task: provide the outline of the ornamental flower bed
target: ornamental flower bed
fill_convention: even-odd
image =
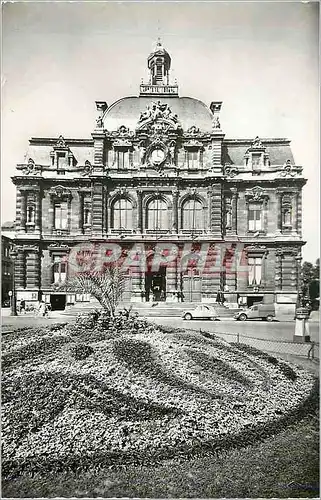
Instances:
[[[28,331],[20,337],[14,334],[14,342],[7,337],[3,351],[2,416],[3,444],[3,475],[9,479],[24,473],[54,472],[61,470],[106,465],[150,463],[168,458],[183,459],[206,452],[216,453],[223,448],[250,444],[282,429],[290,421],[299,417],[313,395],[315,382],[312,376],[303,370],[255,349],[231,344],[217,338],[206,338],[198,334],[158,327],[136,317],[120,316],[113,319],[105,313],[96,313],[78,319],[75,325],[67,325],[47,331],[39,329],[32,334]]]

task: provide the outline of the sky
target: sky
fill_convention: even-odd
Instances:
[[[180,95],[197,98],[209,105],[211,101],[222,101],[221,126],[227,138],[285,137],[290,139],[296,164],[304,167],[303,173],[308,180],[303,192],[303,238],[308,241],[303,250],[304,260],[315,261],[319,255],[319,134],[319,44],[318,39],[319,21],[318,2],[91,2],[9,3],[2,5],[2,147],[1,151],[2,179],[2,222],[15,219],[15,189],[10,179],[17,163],[22,161],[30,138],[36,136],[49,137],[90,138],[96,119],[95,100],[104,100],[109,104],[126,95],[138,95],[140,81],[148,76],[146,59],[159,37],[172,58],[171,78],[178,80]]]

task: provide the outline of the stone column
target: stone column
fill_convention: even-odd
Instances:
[[[20,217],[21,225],[20,223],[21,231],[24,232],[25,232],[27,216],[26,210],[27,192],[25,191],[21,191],[21,219]]]
[[[263,230],[266,232],[264,233],[268,233],[268,205],[269,201],[268,197],[264,197],[263,202],[263,206],[262,204],[263,210]]]
[[[173,232],[177,233],[178,231],[178,222],[179,218],[178,213],[178,199],[179,193],[177,189],[173,189],[172,193],[173,201]]]
[[[168,264],[166,268],[166,299],[169,303],[171,301],[173,297],[173,293],[176,289],[177,285],[176,262],[176,261],[168,263]]]
[[[237,199],[238,197],[237,188],[231,188],[232,196],[232,204],[231,202],[232,210],[232,225],[231,230],[232,234],[237,234]]]
[[[301,190],[298,194],[297,192],[297,212],[296,227],[297,231],[300,236],[302,235],[302,192]]]
[[[298,193],[294,193],[292,197],[291,203],[292,217],[292,221],[291,219],[292,225],[292,230],[295,234],[297,231],[297,213],[298,197]]]
[[[16,194],[16,229],[18,232],[22,231],[21,218],[21,214],[22,198],[22,194],[20,189],[17,189]]]
[[[282,250],[278,248],[275,252],[275,289],[278,290],[282,290]]]
[[[79,229],[81,233],[84,233],[84,229],[83,225],[84,223],[83,219],[84,205],[84,193],[80,191],[78,192],[79,202],[79,214],[78,219]]]
[[[137,228],[138,232],[142,233],[143,231],[143,208],[142,204],[143,198],[143,191],[141,190],[137,190]]]
[[[202,294],[204,298],[208,299],[212,302],[215,302],[216,294],[220,285],[220,281],[222,262],[221,256],[222,246],[220,243],[211,243],[208,251],[204,268],[202,275]]]
[[[277,234],[281,234],[282,230],[282,193],[278,192],[277,191],[276,197],[277,195],[277,227],[276,232]]]
[[[42,216],[41,211],[41,193],[39,189],[35,194],[35,230],[38,232],[42,231],[41,230],[41,220]]]
[[[49,215],[49,233],[53,234],[55,220],[54,197],[52,196],[50,196],[49,207],[49,211],[48,209]]]

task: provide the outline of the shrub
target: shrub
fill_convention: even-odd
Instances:
[[[94,353],[94,349],[90,346],[86,344],[82,343],[78,343],[73,345],[70,350],[72,356],[77,360],[81,360],[85,359],[89,356]]]
[[[56,332],[62,330],[67,324],[67,322],[63,322],[65,323],[56,323],[49,326],[49,331],[54,332]]]

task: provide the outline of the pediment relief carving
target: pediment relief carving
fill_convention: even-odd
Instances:
[[[303,169],[302,167],[296,167],[292,164],[290,160],[287,160],[284,165],[283,164],[282,170],[279,175],[282,177],[294,177],[297,175],[301,174]]]
[[[29,158],[28,163],[22,167],[22,172],[26,175],[36,175],[41,171],[41,167],[40,166],[35,164],[34,160],[31,158]]]
[[[178,115],[173,113],[170,107],[167,103],[162,103],[159,101],[153,102],[149,105],[147,105],[146,110],[142,112],[139,118],[137,128],[138,130],[145,129],[149,129],[154,133],[162,131],[164,133],[170,130],[180,130],[181,126],[178,119]]]
[[[228,163],[226,163],[223,168],[224,174],[228,177],[234,177],[239,174],[239,169],[235,166],[232,165]]]
[[[262,201],[268,198],[269,198],[269,196],[267,192],[262,188],[258,186],[256,186],[251,189],[247,189],[245,192],[245,196],[248,200],[255,201]]]
[[[203,143],[195,139],[191,139],[188,141],[183,143],[183,146],[186,148],[199,148],[203,147]]]
[[[68,198],[68,199],[72,197],[71,191],[67,188],[63,186],[59,185],[58,186],[52,187],[49,191],[50,196],[59,199]]]
[[[132,141],[129,140],[124,138],[125,139],[119,138],[114,141],[113,146],[115,148],[127,148],[132,147]]]

